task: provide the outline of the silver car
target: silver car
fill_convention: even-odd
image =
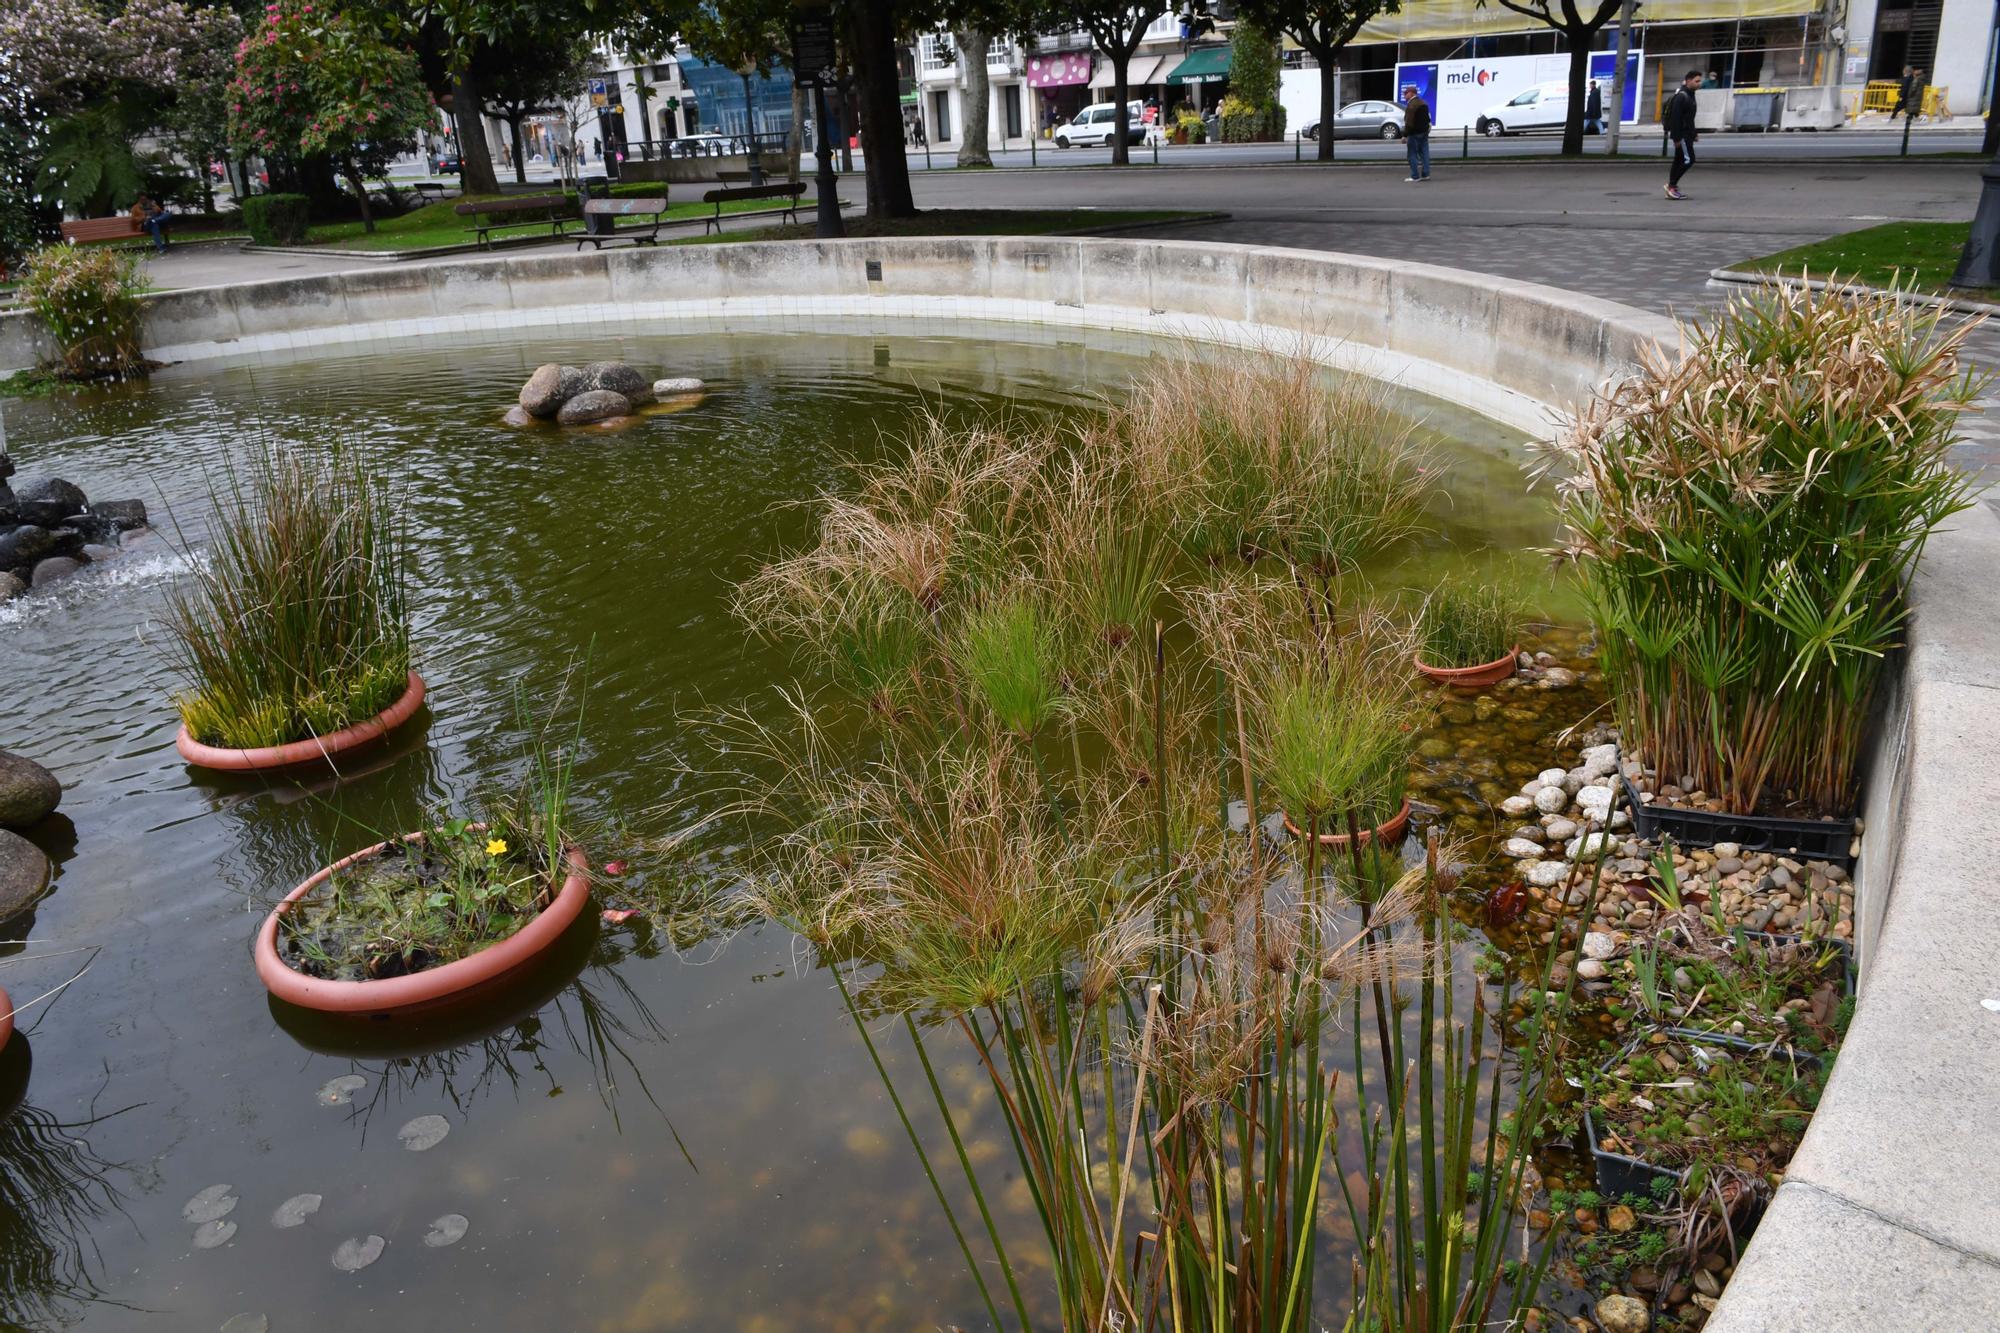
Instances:
[[[1360,100],[1341,107],[1336,118],[1334,135],[1336,139],[1364,138],[1392,140],[1402,138],[1404,117],[1402,108],[1392,102],[1376,100]],[[1306,139],[1318,141],[1322,124],[1316,120],[1307,124],[1302,131]]]

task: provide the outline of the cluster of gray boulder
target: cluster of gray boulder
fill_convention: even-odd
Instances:
[[[125,533],[147,528],[145,505],[139,500],[89,502],[80,487],[58,477],[40,478],[10,488],[14,465],[6,455],[0,453],[0,602],[8,601],[32,587],[41,587],[76,572],[88,563],[117,556]]]
[[[11,830],[28,828],[51,815],[60,801],[61,788],[57,779],[45,768],[21,756],[0,749],[0,922],[8,921],[30,908],[47,890],[51,875],[50,861],[38,847]]]
[[[509,410],[506,420],[512,425],[528,425],[551,420],[561,425],[584,425],[616,422],[633,415],[637,408],[661,398],[698,393],[706,386],[697,378],[651,380],[629,364],[620,362],[594,362],[580,368],[551,362],[537,368],[520,390],[517,407]]]

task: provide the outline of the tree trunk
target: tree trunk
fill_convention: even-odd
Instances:
[[[857,104],[852,75],[847,73],[838,82],[840,112],[840,131],[837,145],[840,157],[840,171],[844,174],[850,174],[854,171],[853,152],[853,128],[858,122],[856,111]],[[900,126],[897,134],[900,140]],[[898,114],[900,120],[900,102]]]
[[[353,186],[356,199],[364,225],[364,231],[371,234],[376,230],[364,177],[359,165],[350,161],[345,164],[348,177]]]
[[[855,7],[856,59],[861,105],[861,133],[868,185],[867,216],[872,219],[915,217],[916,213],[902,137],[896,32],[893,0],[859,0]]]
[[[526,114],[524,110],[509,116],[510,136],[517,184],[526,186],[527,180],[525,165],[524,142],[522,130],[522,120]]]
[[[1569,94],[1560,155],[1567,157],[1582,155],[1584,138],[1584,116],[1586,108],[1589,60],[1594,33],[1587,30],[1570,29],[1564,32],[1570,47],[1570,58],[1568,76]]]
[[[469,70],[458,76],[454,84],[452,100],[452,115],[459,142],[462,194],[468,197],[478,194],[490,195],[500,193],[485,134],[480,102],[474,77]]]
[[[791,88],[791,128],[787,138],[787,177],[789,182],[796,182],[799,178],[801,157],[803,149],[803,127],[806,99],[804,90],[795,79]],[[816,133],[824,135],[825,126],[817,126]]]
[[[956,160],[959,167],[989,167],[993,165],[988,143],[991,94],[987,60],[988,40],[986,34],[976,26],[966,25],[952,34],[957,45],[962,87],[961,141]]]
[[[1128,136],[1129,100],[1128,76],[1130,53],[1121,47],[1110,55],[1114,69],[1115,126],[1111,161],[1113,165],[1130,165]]]
[[[1315,54],[1320,66],[1319,88],[1320,98],[1319,126],[1315,160],[1326,162],[1334,160],[1335,139],[1338,111],[1338,71],[1334,56],[1330,52],[1324,55]]]

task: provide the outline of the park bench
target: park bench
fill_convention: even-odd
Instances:
[[[657,232],[664,222],[669,200],[664,195],[656,197],[591,198],[583,204],[586,232],[577,237],[577,250],[588,242],[600,251],[604,243],[619,240],[630,240],[636,245],[657,244]],[[622,228],[617,227],[615,219],[622,217],[642,217],[651,214],[651,223],[642,222]],[[611,219],[602,231],[592,231],[589,219],[595,217]]]
[[[111,217],[65,221],[60,224],[64,240],[78,243],[131,238],[146,235],[144,227],[129,214],[118,214]]]
[[[494,232],[525,227],[549,227],[553,236],[563,236],[566,224],[575,219],[567,196],[558,194],[460,203],[454,210],[457,214],[473,219],[467,230],[476,233],[476,243],[482,249],[489,248],[489,235]]]
[[[752,217],[773,215],[788,216],[796,224],[798,200],[805,189],[804,182],[778,182],[759,186],[728,186],[704,192],[703,202],[715,205],[713,216],[705,220],[705,234],[709,231],[719,232],[725,204],[744,200],[783,199],[784,203],[777,207],[737,212],[727,215],[734,217]]]
[[[418,181],[399,187],[417,196],[424,204],[442,202],[446,196],[446,185],[432,181]]]

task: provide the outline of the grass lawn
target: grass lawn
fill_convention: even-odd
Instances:
[[[2000,294],[2000,289],[1949,289],[1946,284],[1955,270],[1970,230],[1970,223],[1900,222],[1871,227],[1729,266],[1739,271],[1800,273],[1801,268],[1814,277],[1835,278],[1865,285],[1885,287],[1900,282],[1918,290],[1979,297]]]
[[[306,244],[333,248],[373,251],[414,250],[472,244],[476,238],[468,225],[471,220],[454,212],[465,199],[455,198],[423,206],[394,218],[378,218],[375,233],[367,233],[360,221],[319,224],[310,228]],[[714,205],[700,202],[699,192],[713,187],[710,183],[697,186],[675,185],[668,196],[671,201],[676,193],[693,193],[689,201],[671,203],[666,215],[668,220],[712,216]],[[657,197],[662,188],[659,184],[635,183],[613,187],[613,195]],[[777,200],[753,200],[723,204],[724,214],[771,207]],[[494,240],[548,235],[547,231],[524,227],[494,234]],[[801,199],[800,209],[810,209],[812,199]],[[568,228],[572,235],[581,232],[580,222]],[[531,193],[557,193],[553,184],[549,190]],[[499,198],[522,198],[519,192]],[[624,219],[627,224],[641,219]]]
[[[1175,222],[1213,214],[1184,210],[1044,209],[926,209],[913,218],[873,221],[858,215],[844,217],[848,237],[942,236],[947,235],[1041,235],[1112,226]],[[799,225],[784,225],[677,239],[673,244],[704,244],[813,238],[815,224],[806,220]],[[801,203],[801,218],[810,216],[810,208]]]

